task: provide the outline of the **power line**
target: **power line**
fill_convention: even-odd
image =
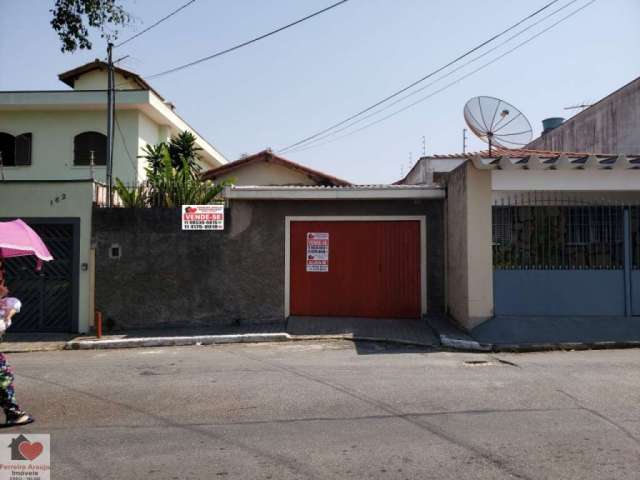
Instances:
[[[164,17],[160,19],[153,24],[134,35],[123,41],[114,46],[114,48],[118,48],[127,43],[140,36],[163,22],[179,12],[195,2],[197,0],[190,0],[190,1],[173,11]]]
[[[416,101],[401,108],[384,117],[345,134],[323,143],[306,146],[302,146],[290,151],[303,151],[326,145],[355,134],[384,121],[424,101],[449,88],[472,75],[496,62],[511,53],[563,22],[575,15],[595,2],[597,0],[591,0],[583,5],[549,26],[507,51],[497,57],[453,81],[439,89],[421,98]]]
[[[524,28],[500,43],[443,75],[421,87],[399,98],[377,110],[366,115],[358,118],[337,129],[333,129],[328,132],[300,145],[298,148],[292,147],[289,151],[298,151],[300,149],[311,145],[333,136],[385,111],[411,97],[449,77],[469,65],[490,54],[519,36],[562,11],[578,1],[579,0],[572,0],[540,19]]]
[[[158,73],[146,77],[147,79],[151,79],[166,75],[198,64],[215,58],[249,45],[299,24],[321,14],[339,6],[350,0],[342,0],[323,9],[306,16],[284,26],[234,46],[199,59]]]
[[[553,0],[506,29],[464,53],[448,63],[429,73],[417,80],[377,102],[337,123],[323,130],[279,150],[278,153],[288,150],[302,144],[338,127],[371,110],[393,98],[401,94],[422,82],[439,73],[460,60],[466,57],[527,21],[559,1],[560,0]]]

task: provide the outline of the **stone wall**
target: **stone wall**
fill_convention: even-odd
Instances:
[[[95,209],[93,213],[93,230],[96,247],[96,308],[103,312],[104,318],[119,328],[193,327],[237,323],[268,323],[284,321],[284,306],[285,216],[324,215],[427,215],[427,292],[429,313],[444,311],[443,200],[387,201],[232,201],[226,212],[225,230],[218,232],[181,231],[180,210],[174,209]],[[110,259],[109,250],[112,245],[119,245],[122,254],[119,259]]]

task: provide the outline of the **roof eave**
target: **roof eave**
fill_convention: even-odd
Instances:
[[[255,186],[243,186],[239,187],[227,186],[225,190],[225,198],[239,200],[379,200],[402,199],[445,199],[445,189],[432,187],[410,188],[378,188],[357,187],[353,188],[345,187],[307,187],[277,187]]]

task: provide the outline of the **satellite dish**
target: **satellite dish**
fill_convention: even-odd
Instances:
[[[485,96],[471,98],[464,106],[464,117],[467,124],[474,134],[489,145],[489,154],[491,154],[492,146],[497,146],[503,148],[521,148],[532,140],[532,129],[531,125],[523,113],[510,104],[497,98]]]

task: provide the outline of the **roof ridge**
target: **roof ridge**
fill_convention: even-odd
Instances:
[[[234,170],[248,164],[259,161],[273,161],[287,168],[299,170],[305,173],[309,176],[316,177],[321,181],[327,181],[336,185],[353,185],[349,181],[336,177],[292,161],[277,155],[270,149],[266,149],[254,154],[244,157],[221,166],[202,173],[201,176],[204,179],[210,179]]]

